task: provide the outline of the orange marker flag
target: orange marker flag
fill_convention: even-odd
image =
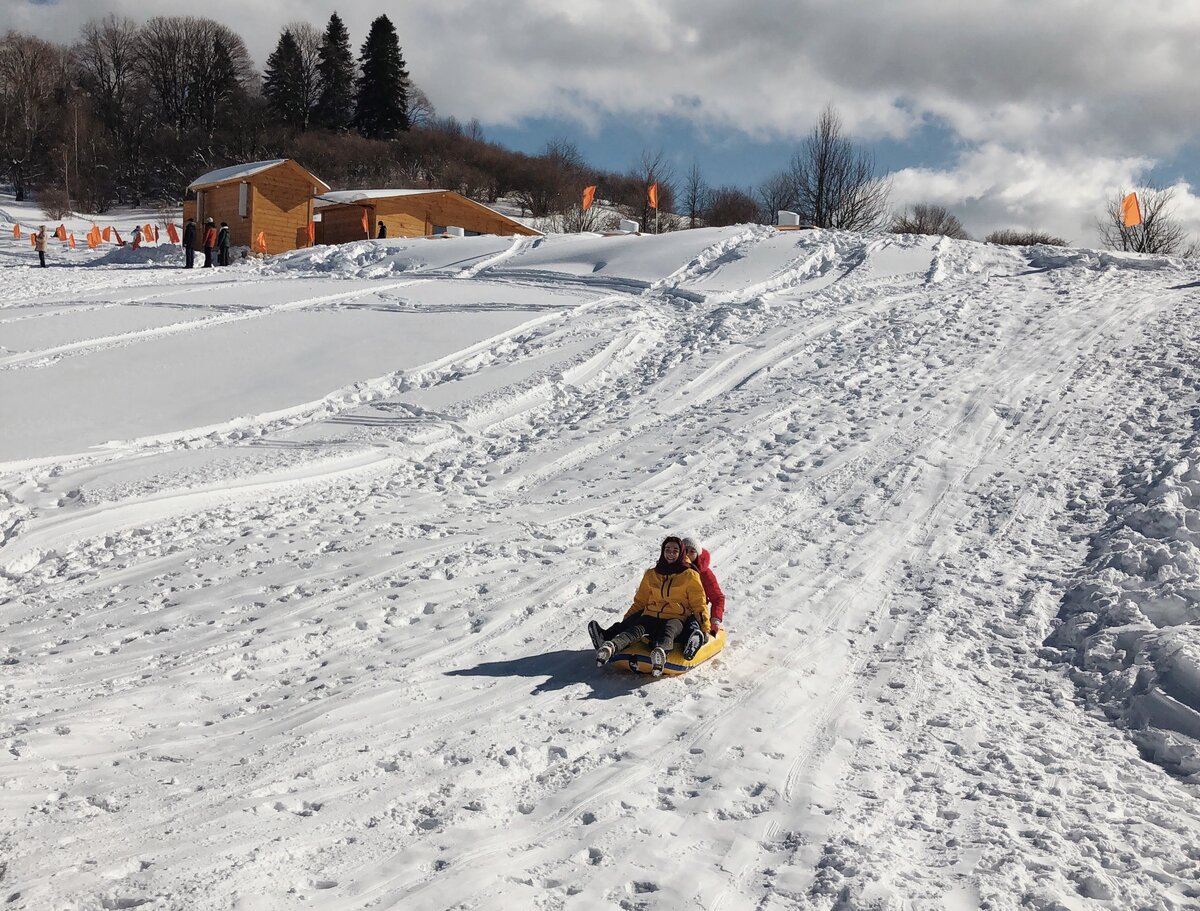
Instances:
[[[68,236],[69,246],[72,250],[76,248],[76,241],[75,236],[72,231]]]
[[[115,237],[117,245],[124,246],[125,243],[121,237],[118,230],[114,226],[113,230],[113,234]]]
[[[597,186],[593,185],[584,188],[582,199],[582,209],[586,210],[592,206],[597,188]]]
[[[177,244],[181,241],[177,230],[173,223],[168,223],[167,228],[168,238],[172,244]]]
[[[658,209],[658,185],[656,181],[655,183],[651,184],[648,191],[649,205],[651,208]]]
[[[102,238],[105,242],[109,242],[111,238],[112,231],[111,226],[106,226],[103,230],[102,234]]]
[[[93,226],[91,230],[88,232],[87,239],[89,249],[94,249],[100,244],[100,232],[97,226]]]
[[[370,228],[368,216],[368,211],[366,207],[364,207],[362,213],[362,226],[367,237],[370,238]]]
[[[37,238],[36,234],[30,234],[31,247],[36,247],[37,242]]]
[[[261,253],[265,254],[267,250],[267,243],[265,235],[265,232],[260,231],[255,240],[254,245],[254,249]],[[366,218],[364,209],[364,219]]]
[[[13,239],[19,239],[21,236],[21,228],[19,224],[14,224],[12,232]]]
[[[309,221],[307,228],[307,234],[310,247],[315,245],[315,221]]]
[[[1142,223],[1142,216],[1136,192],[1127,194],[1122,201],[1122,217],[1124,227],[1132,227]]]
[[[67,233],[64,225],[60,224],[56,229],[54,233],[55,237],[62,241],[67,241]]]

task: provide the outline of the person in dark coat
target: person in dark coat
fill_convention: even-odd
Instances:
[[[213,253],[217,243],[217,238],[218,232],[213,218],[209,216],[206,220],[203,243],[204,257],[204,262],[203,267],[207,268],[214,266],[213,257]]]
[[[185,268],[190,269],[194,267],[197,228],[194,219],[189,218],[183,232],[183,246],[185,254]]]
[[[377,237],[381,239],[387,237],[387,229],[385,224],[382,220],[378,220]]]
[[[217,244],[219,252],[219,265],[226,266],[230,265],[229,253],[230,241],[230,229],[226,222],[222,221],[218,234]]]

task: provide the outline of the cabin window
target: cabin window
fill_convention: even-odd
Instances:
[[[246,181],[239,184],[239,193],[238,210],[240,218],[247,218],[249,205],[249,185]]]

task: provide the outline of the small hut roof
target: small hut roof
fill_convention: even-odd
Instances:
[[[196,179],[188,186],[188,190],[202,189],[246,178],[261,172],[290,162],[309,176],[316,185],[328,189],[328,185],[293,161],[289,159],[276,159],[264,161],[241,164],[215,170],[207,173]]]

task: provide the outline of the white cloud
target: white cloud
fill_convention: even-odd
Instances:
[[[893,174],[893,203],[898,210],[920,202],[940,204],[959,217],[969,232],[978,239],[996,229],[1011,228],[1046,231],[1078,245],[1090,246],[1099,242],[1095,223],[1106,205],[1119,191],[1137,189],[1150,162],[1143,158],[1108,159],[1080,152],[1074,155],[1053,157],[1009,149],[998,144],[986,144],[963,154],[952,168],[941,170],[909,168]],[[1175,182],[1172,214],[1193,234],[1200,237],[1200,200],[1186,181]]]

